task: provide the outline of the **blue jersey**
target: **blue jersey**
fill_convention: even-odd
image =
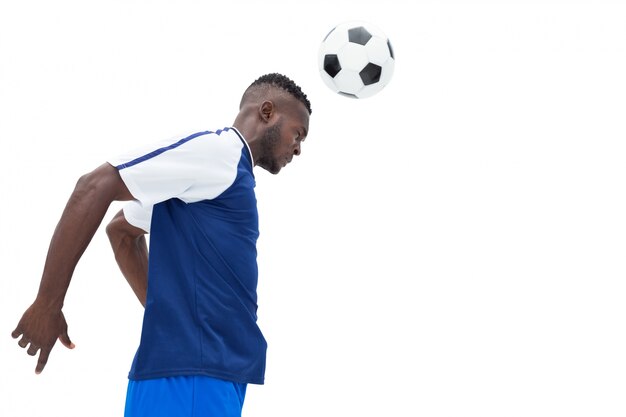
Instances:
[[[240,383],[263,384],[267,343],[257,325],[257,280],[258,276],[256,244],[259,233],[252,156],[246,142],[235,128],[226,128],[212,132],[200,132],[179,140],[167,141],[109,161],[117,169],[135,200],[124,208],[125,217],[132,224],[150,232],[148,290],[140,344],[128,377],[135,380],[187,375],[204,375]]]

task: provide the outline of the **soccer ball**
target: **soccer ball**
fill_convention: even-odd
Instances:
[[[389,82],[393,74],[395,61],[393,50],[390,42],[386,35],[377,27],[371,23],[359,21],[350,21],[335,26],[328,34],[321,43],[318,56],[318,64],[321,77],[328,87],[335,92],[348,97],[361,99],[372,96],[382,90]]]

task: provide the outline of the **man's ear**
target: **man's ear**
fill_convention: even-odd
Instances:
[[[269,122],[272,117],[273,117],[274,113],[274,106],[272,102],[270,101],[264,101],[261,105],[259,109],[261,119],[266,122]]]

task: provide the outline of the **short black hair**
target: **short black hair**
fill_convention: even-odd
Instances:
[[[255,86],[272,85],[282,89],[288,92],[295,98],[304,104],[310,114],[312,113],[311,104],[306,95],[296,83],[288,77],[282,74],[276,73],[269,73],[258,78],[247,88],[249,89]]]

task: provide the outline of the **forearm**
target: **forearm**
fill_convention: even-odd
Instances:
[[[125,236],[123,237],[119,236],[116,238],[109,235],[117,263],[122,273],[131,287],[133,291],[143,306],[145,307],[147,288],[148,258],[148,251],[145,236],[134,237]]]
[[[53,234],[49,248],[36,301],[41,304],[52,309],[61,309],[75,268],[78,262],[98,228],[111,202],[120,196],[109,178],[101,175],[104,170],[110,175],[109,169],[115,169],[109,166],[99,168],[92,173],[84,176],[79,180],[66,206]]]
[[[124,215],[124,211],[120,210],[114,217],[108,225],[106,229],[118,266],[140,302],[145,308],[148,280],[148,250],[145,235],[145,231],[130,224],[126,219]]]

